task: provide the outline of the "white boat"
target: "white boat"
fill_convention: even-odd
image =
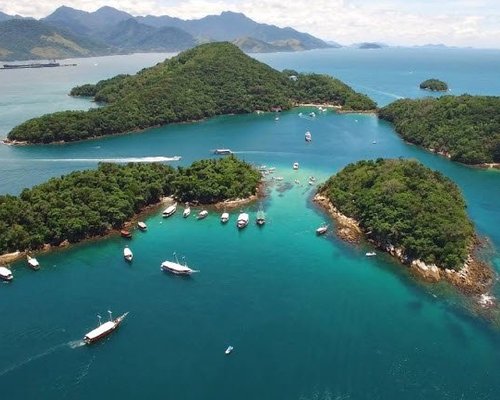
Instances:
[[[28,255],[27,258],[28,263],[31,268],[35,270],[38,270],[40,267],[40,265],[37,259]]]
[[[123,251],[123,253],[125,260],[131,262],[133,258],[133,254],[131,250],[128,246],[126,246]]]
[[[0,267],[0,279],[7,281],[11,281],[13,278],[13,276],[11,270],[5,267],[1,266]]]
[[[372,144],[376,144],[377,143],[375,139],[374,141],[373,139]]]
[[[227,223],[229,219],[229,213],[225,212],[224,211],[221,215],[220,219],[221,223]]]
[[[309,112],[309,116],[314,118],[316,115],[314,112],[311,112],[310,114]]]
[[[249,215],[246,213],[240,213],[237,220],[237,227],[240,229],[244,228],[248,225],[249,221]]]
[[[228,346],[226,350],[225,349],[225,354],[227,355],[231,354],[234,349],[232,346]]]
[[[305,140],[306,142],[310,142],[312,140],[312,136],[310,132],[308,130],[305,134]]]
[[[177,203],[174,203],[166,208],[162,213],[163,217],[169,217],[175,213],[176,211]]]
[[[191,211],[190,207],[187,203],[186,206],[183,212],[183,217],[186,218],[190,215]]]
[[[370,257],[376,256],[376,252],[369,252],[365,253],[365,256]]]
[[[328,225],[327,224],[323,224],[315,230],[317,235],[322,235],[326,233],[328,229]]]
[[[233,154],[232,150],[228,149],[216,149],[212,152],[217,155],[229,155]]]
[[[103,324],[101,322],[101,318],[98,314],[99,326],[85,335],[83,341],[84,339],[85,344],[91,344],[107,336],[113,332],[118,327],[128,314],[128,312],[113,320],[111,311],[108,311],[110,317],[109,321],[108,321]]]
[[[147,230],[147,226],[144,222],[140,221],[137,224],[138,228],[143,231],[146,231]]]
[[[299,163],[297,162],[296,161],[293,165],[293,169],[296,170],[300,169],[299,168]]]
[[[186,262],[185,261],[184,265],[180,264],[175,253],[174,252],[174,257],[175,261],[164,261],[161,265],[161,270],[164,271],[172,273],[176,275],[191,275],[192,273],[199,272],[188,267]]]
[[[197,219],[203,219],[207,217],[208,216],[208,212],[207,210],[203,210],[199,212],[197,216]]]

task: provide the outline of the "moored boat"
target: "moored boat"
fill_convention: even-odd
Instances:
[[[246,213],[240,213],[237,220],[237,226],[239,229],[243,229],[244,228],[248,225],[249,219],[249,215]]]
[[[369,252],[365,253],[365,256],[370,257],[376,256],[376,252]]]
[[[175,213],[176,211],[177,203],[174,203],[166,208],[162,213],[163,217],[169,217]]]
[[[27,257],[28,265],[34,270],[38,270],[40,267],[40,265],[37,259],[28,255]]]
[[[109,321],[108,321],[103,324],[101,322],[101,318],[98,314],[99,326],[85,335],[83,341],[84,339],[85,344],[91,344],[96,342],[101,339],[102,339],[112,333],[118,327],[128,314],[128,311],[119,317],[113,320],[111,311],[108,311],[110,317]]]
[[[184,265],[179,263],[179,262],[175,253],[174,252],[174,257],[175,261],[164,261],[161,265],[161,270],[163,271],[172,273],[176,275],[191,275],[192,273],[199,272],[199,271],[191,269],[187,264],[188,263],[184,262]]]
[[[224,211],[221,215],[220,219],[221,223],[227,223],[229,219],[229,213],[225,212]]]
[[[0,266],[0,279],[7,281],[11,281],[13,279],[13,275],[10,269],[6,267],[2,266]]]
[[[190,214],[191,213],[191,209],[188,203],[186,203],[185,208],[183,212],[183,218],[187,218]]]
[[[123,253],[125,260],[131,262],[133,258],[133,254],[131,250],[128,246],[126,246],[123,251]]]
[[[256,217],[256,221],[257,225],[261,226],[265,224],[265,221],[266,217],[264,212],[262,208],[260,208],[257,213]]]
[[[207,210],[203,210],[199,212],[197,216],[197,219],[201,220],[202,219],[206,218],[208,216],[208,212]]]
[[[120,231],[120,235],[125,238],[132,238],[132,233],[128,230],[124,229]]]
[[[299,164],[298,162],[294,162],[293,167],[294,170],[298,170],[299,168]]]
[[[141,231],[145,231],[147,230],[147,226],[144,222],[140,221],[139,221],[137,225],[138,227]]]
[[[312,136],[310,132],[308,130],[305,134],[305,141],[308,142],[312,141]]]
[[[213,152],[214,154],[219,155],[229,155],[233,154],[232,150],[224,148],[225,149],[215,149]]]
[[[328,230],[328,225],[324,223],[321,226],[316,229],[316,233],[317,235],[321,235],[325,234]]]
[[[234,349],[233,346],[228,346],[226,350],[225,349],[225,354],[227,355],[231,354]]]

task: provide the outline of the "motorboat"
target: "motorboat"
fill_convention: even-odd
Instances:
[[[262,208],[260,208],[257,213],[256,217],[256,221],[257,225],[261,226],[265,224],[266,220],[266,217],[264,212]]]
[[[186,261],[184,264],[180,264],[175,253],[174,252],[174,257],[175,261],[164,261],[161,265],[161,270],[163,271],[172,273],[176,275],[191,275],[192,273],[199,272],[199,271],[191,269],[187,264]]]
[[[6,267],[2,266],[0,266],[0,279],[6,281],[12,281],[13,277],[13,275],[10,269]]]
[[[34,270],[38,270],[40,267],[40,265],[37,259],[28,255],[27,258],[28,265]]]
[[[169,217],[175,213],[176,211],[177,203],[174,203],[166,208],[162,214],[164,218]]]
[[[365,256],[370,257],[376,256],[376,252],[369,252],[365,253]]]
[[[147,230],[147,226],[144,222],[140,221],[137,224],[138,228],[142,231],[146,231]]]
[[[313,118],[317,116],[316,115],[315,112],[311,112],[310,111],[309,116]]]
[[[187,218],[190,214],[191,213],[191,209],[188,203],[187,202],[183,212],[183,218]]]
[[[203,210],[198,213],[197,218],[199,220],[206,218],[208,216],[208,212],[207,210]]]
[[[310,132],[308,130],[305,134],[305,141],[308,142],[312,141],[312,136]]]
[[[225,349],[225,354],[227,355],[231,354],[234,349],[232,346],[228,346],[226,350]]]
[[[315,230],[317,235],[321,235],[325,234],[328,230],[328,226],[327,224],[323,224]]]
[[[120,235],[125,238],[132,238],[132,233],[128,230],[124,229],[120,231]]]
[[[125,318],[128,314],[128,312],[113,320],[111,311],[108,311],[109,315],[109,321],[105,322],[106,323],[101,323],[101,317],[98,315],[99,326],[85,335],[83,341],[84,339],[85,344],[91,344],[96,342],[111,334],[114,330],[118,328],[121,323]]]
[[[224,211],[221,215],[220,219],[221,223],[227,223],[229,219],[229,213],[225,212]]]
[[[293,169],[296,170],[300,169],[299,168],[299,163],[297,162],[296,161],[293,165]]]
[[[244,228],[248,225],[249,219],[249,215],[246,213],[240,213],[237,220],[237,227],[240,229]]]
[[[126,246],[123,251],[123,254],[126,261],[131,262],[133,258],[133,254],[131,250],[128,246]]]
[[[215,149],[213,152],[213,154],[220,155],[229,155],[233,154],[232,150],[225,148],[223,149]]]

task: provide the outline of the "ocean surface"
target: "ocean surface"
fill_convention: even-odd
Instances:
[[[219,400],[444,399],[500,399],[500,330],[471,311],[471,304],[444,285],[425,285],[417,283],[389,256],[364,257],[370,246],[350,246],[330,234],[318,238],[314,231],[327,217],[310,202],[315,188],[307,183],[309,175],[321,182],[352,161],[382,157],[414,158],[452,178],[462,189],[478,233],[490,241],[489,260],[500,271],[500,173],[466,167],[404,143],[388,124],[370,115],[338,115],[330,111],[309,119],[307,108],[282,113],[277,121],[273,114],[220,117],[196,123],[173,125],[140,133],[65,145],[18,147],[0,146],[0,193],[17,194],[23,189],[76,169],[95,168],[99,160],[134,161],[183,156],[174,166],[210,156],[210,149],[227,146],[248,162],[277,168],[273,175],[284,180],[268,179],[268,194],[262,203],[268,223],[260,229],[254,223],[259,203],[241,208],[251,214],[251,224],[241,232],[235,228],[237,209],[226,226],[219,223],[219,214],[212,210],[207,220],[182,219],[182,208],[171,218],[163,219],[159,211],[147,216],[148,232],[136,232],[130,242],[116,236],[37,256],[43,268],[33,273],[22,261],[13,265],[15,282],[0,285],[0,398],[5,399],[215,399]],[[374,51],[347,49],[259,55],[254,56],[274,67],[327,73],[340,78],[383,105],[401,97],[421,97],[429,94],[418,89],[418,82],[434,76],[448,82],[452,93],[500,95],[500,51],[452,49],[386,49]],[[86,99],[71,99],[67,94],[72,86],[138,70],[166,58],[165,53],[79,59],[77,68],[0,71],[0,138],[18,123],[47,112],[68,109],[86,109],[94,105]],[[107,319],[107,309],[116,314],[131,312],[117,332],[95,346],[82,346],[81,337],[97,325],[97,313]],[[160,262],[172,258],[173,252],[185,257],[190,266],[201,271],[188,279],[161,273]],[[130,245],[135,257],[132,265],[123,262],[123,246]],[[314,135],[311,144],[303,142],[306,129]],[[229,357],[223,354],[229,344],[236,348]],[[298,171],[291,170],[294,162],[301,163]]]

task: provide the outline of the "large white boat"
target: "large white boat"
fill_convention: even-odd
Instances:
[[[305,141],[308,142],[312,141],[312,136],[310,132],[308,130],[305,134]]]
[[[224,211],[221,215],[220,219],[221,223],[227,223],[229,219],[229,213],[225,212]]]
[[[131,262],[133,258],[133,254],[131,250],[128,246],[126,246],[123,251],[123,253],[125,260]]]
[[[32,269],[37,270],[40,268],[40,265],[37,259],[28,255],[27,258],[28,264]]]
[[[237,227],[240,229],[244,228],[248,225],[249,221],[249,215],[246,213],[240,213],[237,220]]]
[[[10,269],[7,268],[3,266],[0,266],[0,279],[7,281],[11,281],[13,279],[13,275]]]
[[[108,311],[110,317],[109,321],[108,321],[103,324],[101,322],[101,318],[98,314],[99,326],[85,335],[83,340],[87,344],[91,344],[107,336],[113,332],[117,328],[118,328],[121,323],[128,314],[128,312],[113,320],[111,311]]]
[[[162,213],[163,217],[169,217],[175,213],[176,211],[177,203],[174,203],[166,208]]]
[[[172,273],[178,275],[191,275],[192,273],[199,272],[188,267],[186,261],[184,264],[180,264],[175,253],[174,252],[174,257],[175,261],[164,261],[161,265],[161,270],[164,271]]]
[[[190,215],[191,211],[191,209],[188,203],[186,203],[183,213],[183,217],[186,218]]]

